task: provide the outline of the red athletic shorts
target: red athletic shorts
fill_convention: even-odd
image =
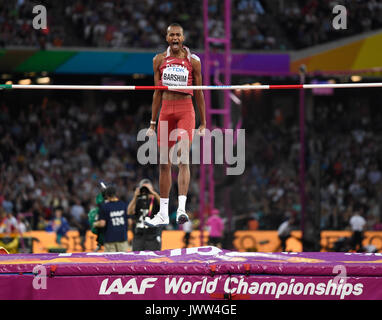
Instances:
[[[191,147],[193,136],[193,131],[195,128],[195,113],[193,103],[191,98],[184,98],[186,99],[172,100],[162,100],[162,107],[160,112],[157,136],[159,146],[168,146],[169,150],[178,140],[188,139]]]

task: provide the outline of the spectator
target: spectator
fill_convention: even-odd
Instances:
[[[351,217],[349,222],[352,232],[352,236],[351,241],[352,245],[352,249],[358,252],[362,250],[363,245],[362,244],[364,230],[366,223],[366,221],[362,215],[362,210],[363,210],[361,206],[356,206],[358,207],[355,207],[353,216]]]
[[[373,227],[373,230],[376,231],[382,231],[382,225],[381,220],[379,217],[378,219]]]
[[[20,234],[22,234],[30,230],[30,228],[29,224],[25,218],[20,213],[17,218],[17,229]]]
[[[291,237],[291,232],[293,228],[294,221],[294,217],[290,217],[282,223],[279,227],[277,231],[280,242],[280,246],[282,250],[282,252],[286,252],[286,244],[287,240]]]
[[[82,216],[85,212],[84,208],[81,203],[81,201],[78,197],[77,199],[76,197],[75,202],[72,206],[70,212],[70,214],[73,220],[74,220],[73,223],[80,223],[82,218]]]
[[[9,232],[8,231],[7,224],[7,215],[4,209],[0,207],[0,234]]]
[[[54,212],[52,220],[50,221],[46,230],[48,231],[52,231],[56,233],[56,240],[57,244],[61,245],[61,240],[64,236],[64,238],[68,237],[66,235],[69,230],[69,224],[67,220],[63,215],[63,211],[61,207],[55,207]]]
[[[219,210],[217,209],[212,209],[211,214],[206,223],[209,233],[208,245],[216,246],[217,247],[221,248],[222,244],[222,238],[224,230],[224,224],[222,219],[219,215]]]

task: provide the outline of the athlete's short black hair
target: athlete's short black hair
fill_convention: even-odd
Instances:
[[[184,31],[183,27],[178,23],[174,22],[175,23],[171,23],[167,28],[167,33],[170,27],[179,27],[183,30],[181,31]]]

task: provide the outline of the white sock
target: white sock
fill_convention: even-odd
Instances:
[[[178,208],[184,211],[185,211],[186,202],[187,198],[187,196],[183,195],[179,195],[178,198]]]
[[[168,217],[168,210],[169,198],[160,198],[160,209],[159,211],[163,218],[164,217]]]

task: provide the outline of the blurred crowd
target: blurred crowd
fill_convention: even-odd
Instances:
[[[2,207],[5,213],[32,213],[28,220],[32,230],[43,230],[47,227],[46,223],[53,218],[53,208],[61,207],[73,227],[87,229],[87,212],[94,203],[99,180],[112,181],[117,184],[121,195],[128,195],[126,188],[132,188],[139,172],[136,168],[134,149],[136,142],[135,125],[132,117],[118,115],[115,103],[107,101],[104,108],[98,107],[98,112],[94,112],[95,106],[86,106],[73,99],[61,101],[45,97],[42,101],[22,107],[17,107],[3,103],[1,107],[0,160],[1,166],[0,189]],[[131,179],[131,183],[127,183],[126,179]]]
[[[321,44],[327,42],[377,29],[382,27],[382,1],[378,0],[346,0],[342,1],[328,0],[303,0],[292,0],[290,1],[285,1],[285,6],[281,7],[279,18],[280,23],[284,26],[286,34],[293,44],[294,48],[299,49]],[[339,12],[333,13],[333,7],[340,4],[346,8],[346,29],[335,30],[333,27],[333,19]]]
[[[61,18],[55,5],[53,6],[51,1],[43,0],[44,1],[22,0],[12,0],[8,1],[2,1],[0,9],[0,47],[11,46],[19,46],[32,47],[44,49],[51,47],[60,47],[66,42],[70,43],[71,39],[68,33],[63,20]],[[47,10],[47,29],[33,29],[33,21],[38,13],[33,13],[33,8],[37,5],[44,5]],[[36,22],[42,22],[38,18]]]
[[[164,40],[166,27],[173,22],[178,22],[184,27],[187,45],[194,49],[204,48],[203,25],[203,0],[197,0],[190,3],[185,1],[169,0],[158,1],[150,0],[135,1],[131,0],[63,0],[54,2],[46,0],[39,1],[31,0],[13,0],[5,2],[0,10],[0,46],[19,45],[45,48],[66,46],[123,48],[128,49],[143,48],[161,50],[166,46]],[[332,9],[338,2],[331,0],[294,0],[288,1],[234,0],[231,5],[232,25],[232,47],[239,50],[298,49],[357,34],[382,27],[382,0],[345,0],[340,2],[347,7],[347,30],[333,30],[332,23],[334,16]],[[208,5],[209,25],[209,37],[224,38],[224,1],[210,0]],[[33,7],[38,4],[47,6],[48,30],[33,30],[32,22],[36,14],[32,13]]]
[[[168,25],[175,21],[183,26],[186,38],[186,43],[190,48],[199,49],[204,48],[203,31],[203,0],[195,1],[191,4],[184,1],[176,1],[170,0],[158,2],[151,0],[146,0],[138,2],[132,1],[106,1],[88,0],[74,2],[65,6],[65,15],[79,31],[78,37],[84,40],[87,46],[122,48],[148,48],[162,50],[165,46],[165,32]],[[237,49],[257,49],[276,48],[275,38],[271,35],[272,24],[261,20],[261,16],[267,15],[259,0],[238,0],[233,2],[232,9],[233,22],[232,27],[232,46]],[[223,38],[225,34],[224,23],[224,1],[212,0],[208,2],[209,27],[209,36],[215,38]],[[248,27],[243,28],[244,24]]]
[[[382,230],[382,115],[375,100],[373,105],[366,99],[351,98],[342,100],[333,98],[323,101],[317,100],[314,105],[314,119],[306,125],[306,174],[305,178],[306,212],[319,218],[318,227],[322,230],[342,230],[349,229],[349,220],[357,210],[366,220],[366,230]],[[233,189],[235,208],[241,217],[237,222],[236,229],[265,229],[274,230],[284,221],[292,217],[296,219],[295,229],[300,229],[301,215],[299,164],[300,160],[299,128],[296,119],[291,122],[275,117],[272,122],[256,125],[254,130],[247,135],[246,155],[247,159],[246,173],[235,182]]]

